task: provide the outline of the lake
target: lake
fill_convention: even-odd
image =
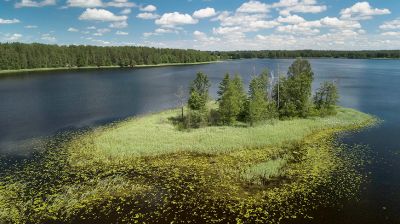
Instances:
[[[219,82],[227,72],[241,74],[247,85],[255,71],[259,73],[265,68],[269,68],[276,75],[279,71],[284,73],[293,60],[287,59],[250,59],[248,60],[237,60],[203,65],[129,69],[131,68],[71,71],[61,71],[19,74],[0,78],[0,155],[12,158],[29,158],[37,141],[64,131],[93,127],[137,115],[143,114],[177,106],[178,100],[175,94],[181,85],[186,89],[197,72],[201,71],[208,74],[213,84],[211,94],[215,97]],[[379,126],[343,137],[342,141],[349,144],[362,144],[369,145],[375,156],[374,162],[367,166],[370,180],[362,189],[361,200],[346,204],[342,209],[335,208],[316,211],[314,223],[400,223],[400,77],[400,60],[310,59],[315,75],[314,89],[324,80],[336,80],[341,95],[340,104],[346,107],[351,107],[377,116],[384,121]]]

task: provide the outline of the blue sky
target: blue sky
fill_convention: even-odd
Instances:
[[[380,49],[400,49],[400,0],[371,0],[367,1],[347,0],[206,0],[161,0],[155,1],[111,0],[0,0],[0,42],[35,42],[66,45],[71,44],[100,45],[139,45],[178,48],[191,48],[205,50],[282,49],[337,49],[341,50]]]

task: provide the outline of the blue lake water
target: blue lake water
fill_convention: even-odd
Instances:
[[[264,68],[268,68],[276,74],[280,71],[284,74],[293,60],[287,59],[252,59],[250,60],[238,60],[204,65],[129,69],[114,69],[48,72],[19,74],[0,78],[0,155],[11,157],[26,157],[30,155],[37,140],[66,130],[92,127],[133,116],[177,106],[179,101],[175,95],[179,86],[186,88],[199,70],[209,75],[213,85],[210,93],[215,97],[218,84],[227,72],[241,74],[247,85],[253,74],[261,72]],[[324,80],[333,80],[337,81],[341,97],[340,104],[347,107],[351,107],[377,116],[384,121],[381,125],[343,138],[344,143],[368,144],[376,154],[377,162],[368,167],[371,180],[363,189],[360,201],[350,203],[340,210],[332,209],[317,212],[315,223],[400,223],[400,60],[310,59],[315,75],[314,89]]]

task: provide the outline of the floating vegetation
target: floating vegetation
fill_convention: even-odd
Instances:
[[[338,115],[328,118],[307,119],[296,121],[303,125],[303,129],[291,128],[296,120],[275,123],[256,127],[250,131],[246,128],[234,128],[218,127],[212,130],[202,130],[185,133],[187,136],[173,140],[180,132],[167,122],[160,122],[160,118],[155,115],[115,125],[92,132],[72,133],[47,141],[43,151],[38,154],[35,160],[9,170],[0,176],[0,223],[267,223],[281,223],[299,218],[310,218],[310,212],[321,206],[330,206],[342,201],[356,198],[358,190],[365,177],[361,169],[368,161],[364,147],[360,146],[349,147],[335,142],[335,133],[355,128],[360,128],[375,121],[369,116],[349,109],[341,109]],[[249,132],[259,138],[268,138],[254,143],[250,140],[246,143],[245,138],[249,136]],[[148,125],[148,131],[137,129],[135,122],[144,122]],[[231,130],[236,137],[239,143],[234,146],[228,135]],[[157,149],[149,152],[139,151],[135,143],[147,150],[153,145]],[[168,112],[163,112],[160,116],[167,117]],[[229,147],[222,147],[225,140]],[[288,128],[283,130],[276,128]]]

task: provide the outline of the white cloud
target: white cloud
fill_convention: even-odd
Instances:
[[[178,34],[180,32],[175,28],[158,28],[153,32],[147,32],[143,33],[143,36],[146,38],[152,36],[158,36],[164,34],[170,33],[174,33]]]
[[[363,20],[372,19],[373,16],[378,15],[382,15],[389,14],[391,13],[389,9],[384,9],[372,8],[368,2],[359,2],[350,7],[351,8],[342,9],[340,13],[342,19],[346,19]]]
[[[115,0],[108,2],[104,2],[101,0],[68,0],[67,2],[67,6],[65,7],[78,7],[87,8],[106,7],[116,7],[120,8],[124,7],[127,8],[136,7],[136,4],[127,0]]]
[[[128,32],[118,31],[117,30],[116,35],[129,35],[129,33]]]
[[[259,1],[251,0],[250,1],[242,4],[237,10],[237,12],[242,13],[267,13],[269,10],[269,6],[266,4]]]
[[[157,7],[153,5],[148,5],[139,9],[142,11],[149,12],[153,12],[157,10]]]
[[[294,24],[296,25],[291,25],[281,26],[277,27],[277,31],[280,32],[293,34],[310,35],[314,35],[319,34],[320,30],[318,29],[314,29],[309,27],[301,26]]]
[[[79,7],[88,8],[101,7],[103,6],[103,2],[100,0],[68,0],[67,2],[67,6],[70,7]]]
[[[280,23],[274,20],[270,21],[266,20],[267,16],[266,14],[254,13],[238,13],[231,14],[226,12],[222,12],[216,19],[216,20],[220,21],[220,28],[214,28],[213,31],[215,34],[222,35],[230,35],[228,34],[233,33],[236,35],[244,36],[244,32],[254,32],[263,29],[267,29],[272,28],[279,25]]]
[[[213,28],[213,33],[219,35],[232,35],[232,36],[236,34],[242,35],[243,32],[241,27],[239,26],[233,26],[229,27],[223,27]]]
[[[179,31],[172,29],[159,28],[155,30],[155,33],[159,34],[168,33],[176,33]]]
[[[68,29],[68,32],[79,32],[79,30],[75,28],[71,27]]]
[[[27,7],[40,7],[52,5],[56,5],[56,0],[45,0],[41,1],[25,0],[21,0],[21,2],[17,2],[15,5],[16,8]]]
[[[211,17],[216,15],[216,12],[214,8],[207,7],[207,8],[202,9],[198,10],[193,13],[193,17],[196,18],[201,19]]]
[[[327,10],[327,6],[323,5],[317,5],[317,1],[315,0],[280,0],[279,2],[272,4],[273,9],[274,8],[278,8],[281,15],[287,16],[291,15],[292,12],[299,13],[319,13]]]
[[[26,26],[25,27],[25,28],[30,29],[35,29],[39,27],[35,25],[28,25]]]
[[[12,34],[8,34],[4,35],[6,36],[5,40],[13,42],[16,41],[20,40],[22,38],[22,34],[16,33]]]
[[[85,29],[93,30],[97,28],[94,26],[90,26]]]
[[[48,34],[42,34],[41,39],[49,42],[56,42],[56,38],[50,34],[46,33]]]
[[[155,35],[154,33],[150,32],[145,32],[144,34],[143,32],[143,37],[147,38],[148,37]]]
[[[114,28],[119,29],[125,28],[129,25],[128,24],[126,21],[123,21],[119,22],[114,22],[109,25],[110,28]]]
[[[124,9],[119,13],[122,14],[126,15],[131,13],[131,9],[129,8],[125,8],[127,9]]]
[[[300,23],[305,22],[305,19],[304,18],[297,15],[290,15],[286,17],[281,17],[280,15],[277,19],[278,22],[283,23],[296,24]]]
[[[100,28],[102,29],[98,29],[97,28],[96,33],[92,34],[95,36],[102,36],[107,33],[111,32],[111,30],[107,28]]]
[[[196,47],[201,48],[202,48],[207,46],[215,44],[221,41],[221,39],[219,38],[206,36],[208,35],[203,32],[197,30],[193,32],[194,40],[199,46]]]
[[[400,31],[392,31],[388,32],[385,32],[380,35],[387,36],[393,36],[398,37],[400,35]]]
[[[17,19],[4,19],[0,18],[0,24],[12,24],[19,23],[21,22]]]
[[[380,29],[387,30],[400,29],[400,19],[394,19],[396,20],[388,21],[384,22],[383,24],[379,26]]]
[[[91,39],[87,38],[89,40],[97,44],[104,45],[110,45],[111,43],[112,42],[97,39],[89,38]]]
[[[115,22],[128,20],[126,19],[129,17],[125,16],[118,16],[109,11],[108,11],[104,9],[98,9],[92,8],[94,9],[88,8],[90,9],[87,9],[80,15],[79,20],[87,20],[98,21],[102,21]]]
[[[130,2],[127,0],[114,0],[111,2],[106,3],[106,6],[118,7],[122,8],[123,7],[127,8],[136,7],[136,4],[132,2]]]
[[[320,20],[322,25],[323,25],[330,27],[339,28],[356,29],[360,29],[361,28],[361,24],[359,22],[350,20],[341,20],[335,17],[325,17]]]
[[[178,12],[175,12],[171,13],[166,13],[161,16],[162,17],[158,19],[154,22],[158,25],[171,27],[179,25],[196,24],[198,23],[198,20],[193,18],[188,14],[182,14]]]
[[[158,14],[150,13],[146,12],[144,13],[139,13],[136,17],[138,18],[147,20],[156,19],[160,17]]]

